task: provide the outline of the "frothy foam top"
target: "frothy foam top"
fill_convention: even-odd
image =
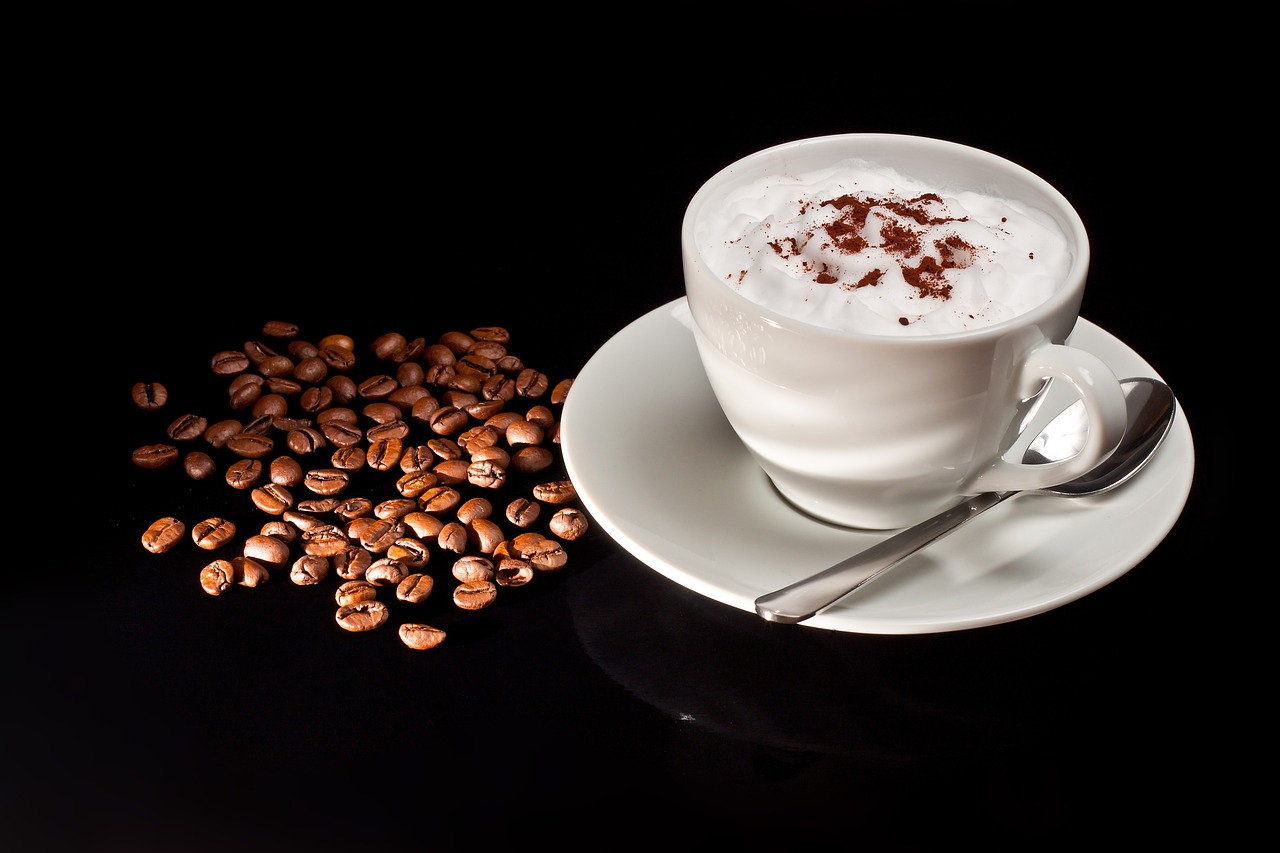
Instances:
[[[765,177],[733,191],[723,204],[701,213],[700,250],[708,267],[749,300],[785,315],[826,328],[886,335],[939,334],[979,328],[1017,316],[1047,300],[1067,273],[1072,259],[1064,234],[1046,213],[1007,200],[968,191],[953,192],[933,187],[866,161],[849,159],[823,171]]]

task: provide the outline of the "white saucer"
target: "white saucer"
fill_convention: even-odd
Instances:
[[[782,500],[723,418],[697,358],[686,301],[680,298],[635,320],[602,346],[577,375],[561,417],[561,447],[567,471],[592,519],[634,556],[674,582],[720,602],[753,613],[756,597],[817,572],[885,537],[828,525],[797,512]],[[806,621],[804,625],[847,632],[897,634],[944,632],[1002,623],[1039,614],[1085,596],[1124,574],[1148,555],[1171,530],[1186,503],[1195,467],[1191,432],[1180,407],[1173,428],[1155,457],[1130,483],[1108,494],[1071,500],[1030,494],[1009,501],[915,556],[873,584]],[[1119,377],[1159,375],[1130,348],[1089,321],[1079,320],[1071,342],[1099,356]]]

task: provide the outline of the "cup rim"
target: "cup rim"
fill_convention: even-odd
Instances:
[[[858,132],[798,138],[753,151],[723,166],[702,183],[686,205],[681,227],[685,263],[694,262],[706,276],[694,277],[693,285],[710,294],[728,299],[738,310],[753,313],[782,328],[791,327],[810,335],[842,340],[871,340],[893,346],[926,346],[932,343],[953,343],[1007,334],[1010,329],[1042,324],[1060,310],[1064,303],[1081,300],[1091,261],[1090,241],[1082,217],[1066,196],[1042,176],[1014,161],[981,148],[940,138],[908,134]],[[841,142],[888,142],[950,150],[1014,175],[1058,206],[1054,220],[1068,227],[1075,246],[1075,257],[1067,286],[1058,287],[1047,300],[1013,317],[976,328],[920,335],[896,335],[836,329],[793,317],[748,299],[733,288],[725,286],[703,260],[694,235],[696,217],[709,196],[732,177],[735,171],[746,165],[792,149]],[[690,286],[690,276],[686,273],[686,291]],[[703,285],[716,284],[715,290]],[[851,152],[848,156],[857,157],[859,153]]]

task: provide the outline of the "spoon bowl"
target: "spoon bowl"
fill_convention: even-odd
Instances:
[[[1119,444],[1109,456],[1087,473],[1061,485],[1036,490],[983,493],[902,531],[832,567],[755,600],[756,613],[768,621],[795,624],[813,616],[887,572],[913,554],[949,534],[983,512],[1015,496],[1036,493],[1067,497],[1080,497],[1108,492],[1132,478],[1154,454],[1173,425],[1177,402],[1170,388],[1164,383],[1148,377],[1125,379],[1121,384],[1126,400],[1126,430]],[[1080,450],[1086,421],[1082,402],[1077,401],[1053,418],[1025,448],[1023,462],[1037,464],[1068,458]]]

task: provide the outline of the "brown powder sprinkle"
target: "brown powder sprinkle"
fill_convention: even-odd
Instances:
[[[927,193],[905,200],[850,193],[819,202],[820,206],[831,206],[840,212],[837,218],[823,227],[830,241],[826,246],[842,254],[857,255],[871,246],[863,235],[868,219],[876,207],[888,211],[900,219],[885,219],[880,225],[880,250],[904,259],[916,257],[921,252],[924,230],[951,222],[967,221],[968,217],[939,216],[931,212],[930,204],[945,205],[943,199],[935,193]],[[903,266],[903,278],[923,296],[950,299],[951,287],[945,277],[946,270],[969,267],[975,259],[976,248],[955,233],[932,241],[941,261],[925,255],[914,267]],[[876,285],[885,274],[881,269],[864,275],[858,282],[841,282],[826,264],[816,274],[815,281],[820,284],[839,284],[847,290]],[[768,243],[774,252],[784,259],[796,257],[814,234],[807,234],[800,238],[788,238]]]

